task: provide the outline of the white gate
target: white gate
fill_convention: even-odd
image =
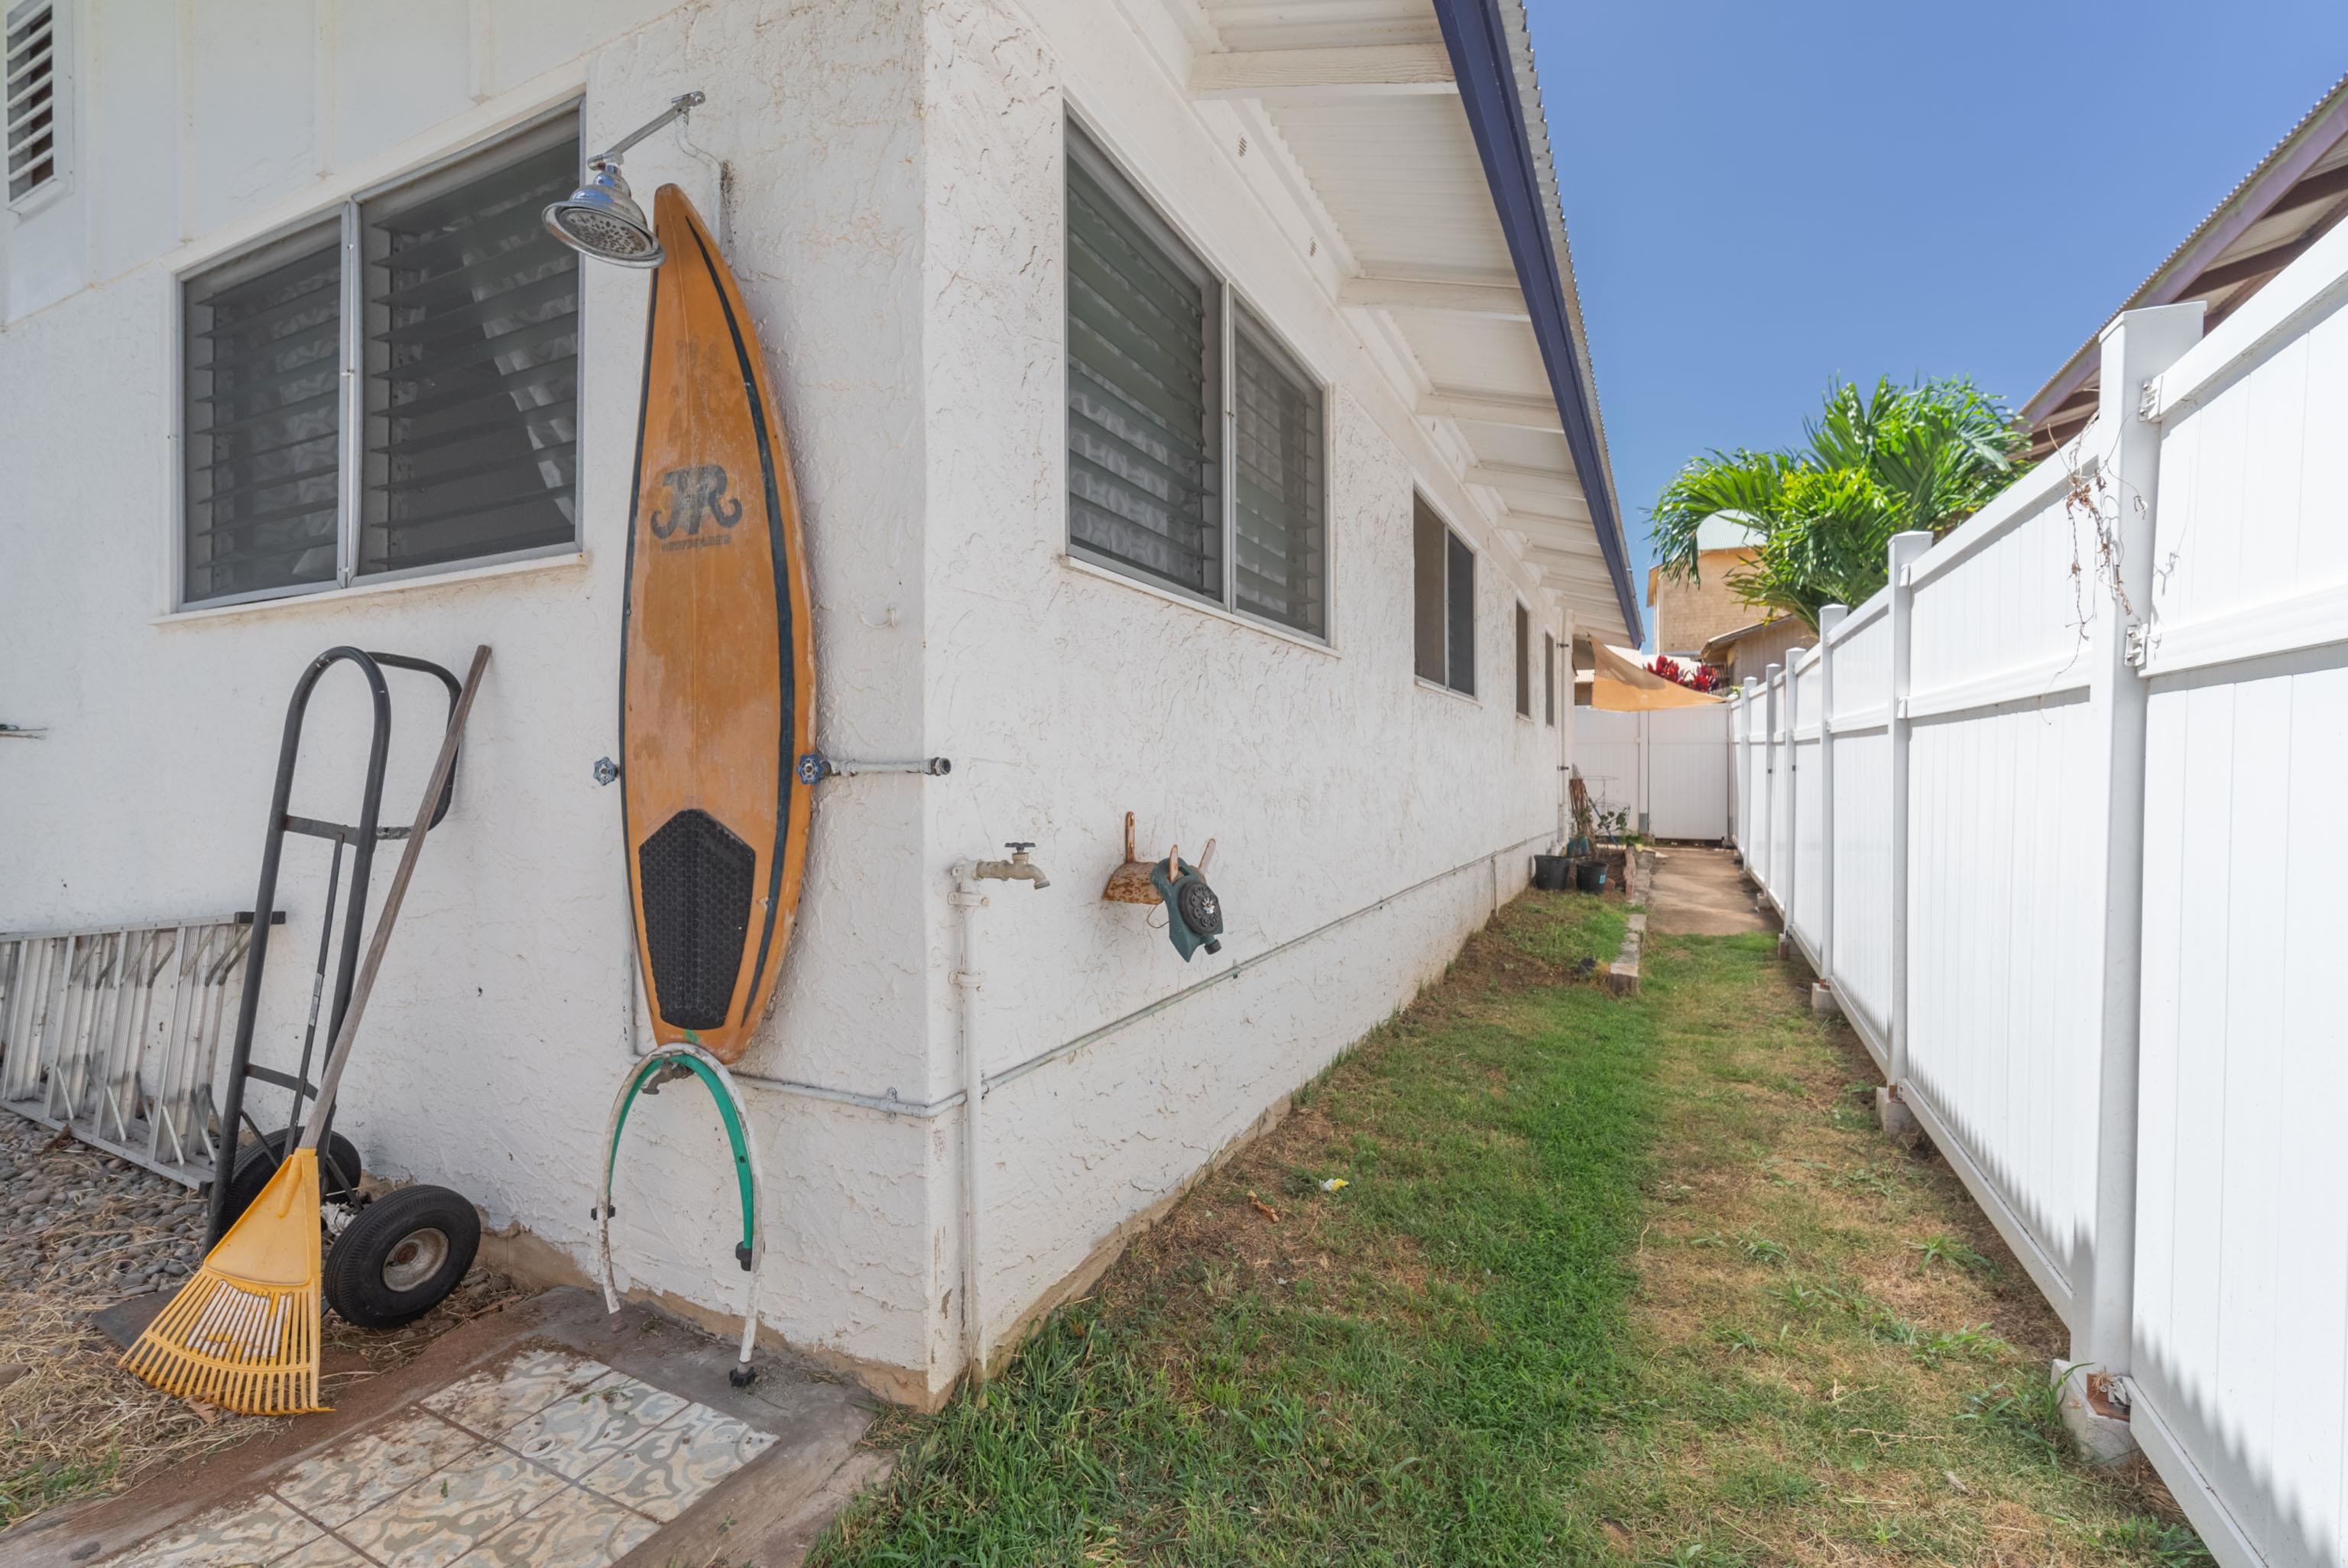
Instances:
[[[1578,707],[1574,714],[1573,763],[1598,807],[1625,811],[1632,827],[1660,838],[1717,842],[1728,838],[1731,776],[1728,745],[1731,707],[1726,703],[1635,713]]]

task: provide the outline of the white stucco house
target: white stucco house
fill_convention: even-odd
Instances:
[[[627,156],[638,194],[674,180],[708,214],[747,294],[783,407],[813,561],[821,751],[835,759],[950,758],[950,774],[859,774],[819,786],[800,919],[769,1023],[739,1068],[767,1174],[766,1331],[900,1400],[934,1404],[963,1371],[965,1320],[1004,1346],[1301,1083],[1435,976],[1555,836],[1569,706],[1555,651],[1576,633],[1642,641],[1520,0],[415,0],[393,6],[321,0],[9,0],[7,211],[0,219],[0,1100],[28,1115],[89,1089],[91,1047],[30,1028],[32,938],[188,925],[250,907],[284,702],[307,661],[340,643],[462,664],[476,641],[495,647],[448,817],[428,845],[345,1085],[339,1119],[375,1174],[450,1184],[482,1207],[500,1267],[550,1282],[592,1271],[600,1129],[627,1062],[649,1042],[635,983],[617,795],[594,772],[615,748],[624,535],[644,330],[645,274],[580,260],[534,226],[589,154],[694,88],[707,103]],[[639,1107],[616,1193],[615,1251],[631,1286],[719,1321],[737,1308],[730,1176],[707,1100],[674,1093]],[[1215,844],[1223,951],[1184,963],[1142,907],[1102,900],[1133,811],[1145,854]],[[212,1037],[164,1004],[108,1013],[114,1098],[77,1129],[151,1153],[176,1050]],[[308,997],[326,850],[289,847],[255,1057],[291,1061]],[[329,675],[314,706],[294,809],[349,799],[363,757],[364,702]],[[981,986],[963,986],[953,866],[1030,840],[1049,887],[994,882],[971,920]],[[400,688],[386,814],[404,821],[427,769],[439,697]],[[980,1112],[975,1230],[960,1153]],[[986,1092],[963,1094],[965,1040]]]

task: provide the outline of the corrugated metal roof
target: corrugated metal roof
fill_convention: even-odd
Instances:
[[[2230,282],[2201,282],[2205,279],[2224,279],[2325,231],[2348,212],[2348,190],[2309,200],[2295,200],[2348,167],[2348,76],[2343,76],[2123,302],[2119,311],[2199,299],[2209,303],[2210,324],[2238,308],[2269,281],[2271,272]],[[2024,405],[2021,418],[2045,448],[2056,444],[2052,433],[2075,429],[2074,411],[2092,407],[2098,340],[2116,311]]]

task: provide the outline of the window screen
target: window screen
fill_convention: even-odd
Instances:
[[[1067,133],[1067,301],[1068,499],[1071,549],[1139,575],[1220,600],[1224,593],[1220,461],[1220,289],[1210,272],[1146,206],[1073,124]]]
[[[1234,595],[1240,607],[1317,636],[1321,631],[1324,554],[1322,391],[1243,306],[1235,310],[1233,325],[1234,424]]]
[[[1473,612],[1475,560],[1473,551],[1422,501],[1414,497],[1414,669],[1419,677],[1469,696],[1475,693]]]
[[[256,595],[335,581],[337,570],[341,338],[339,223],[330,223],[187,282],[183,292],[186,500],[183,598],[191,601]]]
[[[4,122],[8,200],[13,202],[30,195],[57,178],[59,171],[59,141],[65,128],[60,118],[58,36],[55,5],[47,2],[16,5],[5,13],[5,98],[0,100],[0,122]]]
[[[1553,634],[1545,632],[1542,639],[1543,655],[1543,702],[1544,723],[1552,725],[1556,723],[1557,712],[1556,697],[1557,648]]]
[[[569,193],[579,177],[576,120],[565,121],[364,207],[360,219],[365,251],[366,400],[365,472],[357,571],[375,574],[537,549],[575,539],[578,256],[542,227],[541,210]]]
[[[1447,684],[1447,599],[1445,590],[1448,529],[1422,502],[1414,501],[1414,644],[1416,674],[1436,684]]]
[[[1472,696],[1476,691],[1474,648],[1475,558],[1471,549],[1455,535],[1448,535],[1447,545],[1447,586],[1448,672],[1447,683],[1454,690]]]
[[[1531,712],[1531,691],[1529,618],[1527,609],[1520,603],[1516,606],[1514,620],[1515,646],[1516,712],[1529,719]]]

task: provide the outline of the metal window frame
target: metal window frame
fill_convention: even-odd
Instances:
[[[1416,610],[1414,594],[1414,640],[1413,679],[1417,684],[1480,704],[1484,699],[1475,686],[1472,665],[1475,631],[1473,573],[1480,569],[1482,551],[1452,518],[1423,487],[1413,487],[1414,507],[1423,506],[1429,516],[1443,528],[1447,536],[1439,597],[1443,616],[1444,678],[1439,684],[1416,673]],[[1453,634],[1450,586],[1451,541],[1456,541],[1468,552],[1471,569],[1468,635],[1471,661],[1468,686],[1458,685],[1452,664]]]
[[[1336,384],[1318,364],[1273,324],[1272,314],[1244,288],[1195,226],[1122,156],[1100,128],[1102,121],[1072,100],[1064,103],[1059,189],[1063,249],[1058,319],[1061,329],[1058,412],[1063,501],[1066,493],[1068,439],[1068,272],[1064,254],[1070,224],[1067,196],[1069,128],[1078,132],[1158,226],[1164,228],[1192,253],[1212,282],[1217,301],[1220,411],[1219,471],[1221,561],[1220,597],[1139,573],[1077,541],[1063,505],[1063,548],[1070,558],[1122,579],[1234,617],[1249,625],[1335,651],[1337,558],[1334,511],[1334,421]],[[1236,313],[1244,307],[1279,351],[1308,378],[1320,400],[1322,487],[1320,523],[1323,562],[1319,596],[1319,630],[1310,630],[1251,610],[1238,602],[1236,589]]]
[[[249,243],[179,273],[171,279],[170,338],[173,527],[169,565],[170,574],[170,600],[172,609],[219,609],[334,591],[340,580],[261,589],[194,600],[185,598],[190,528],[188,444],[192,435],[188,419],[188,293],[191,285],[221,274],[265,271],[278,251],[294,250],[302,242],[322,236],[330,220],[325,210],[274,229]],[[337,516],[344,500],[338,441]]]
[[[1553,728],[1557,723],[1557,672],[1559,641],[1554,632],[1545,629],[1542,633],[1543,642],[1544,724]]]
[[[1224,387],[1227,456],[1224,467],[1227,609],[1253,621],[1280,628],[1310,640],[1325,641],[1328,633],[1330,589],[1333,573],[1330,548],[1332,434],[1330,415],[1334,389],[1313,365],[1295,351],[1248,293],[1226,278],[1224,282]],[[1239,338],[1238,317],[1243,311],[1267,341],[1272,355],[1307,381],[1318,400],[1321,487],[1317,518],[1323,559],[1321,589],[1319,595],[1320,630],[1310,630],[1248,610],[1238,603],[1236,577],[1237,513],[1238,388],[1236,354]]]
[[[214,610],[458,573],[579,553],[584,538],[587,485],[583,472],[574,499],[572,537],[569,541],[363,575],[356,570],[364,506],[365,425],[365,268],[360,259],[364,208],[527,139],[567,118],[576,123],[581,179],[585,179],[585,99],[575,93],[553,107],[468,140],[286,222],[245,243],[191,264],[172,276],[170,316],[174,496],[168,602],[170,613]],[[187,549],[190,520],[185,449],[188,437],[186,376],[187,285],[210,273],[232,269],[295,236],[324,226],[331,215],[340,224],[341,397],[339,402],[336,569],[333,580],[197,599],[187,597]],[[583,271],[578,305],[580,404],[586,404],[590,305]]]
[[[1515,641],[1513,665],[1520,699],[1515,710],[1517,718],[1532,723],[1532,657],[1531,640],[1533,619],[1532,608],[1520,593],[1511,593],[1516,613],[1511,624],[1512,638]]]

